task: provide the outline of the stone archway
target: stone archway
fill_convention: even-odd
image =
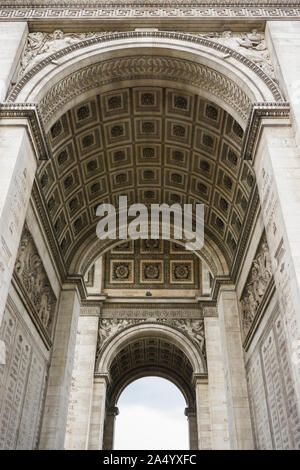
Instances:
[[[214,275],[211,297],[203,299],[195,295],[193,309],[199,305],[198,318],[203,314],[207,344],[208,382],[202,381],[201,351],[192,356],[184,334],[172,331],[170,345],[184,351],[193,367],[196,391],[190,391],[196,403],[199,448],[252,448],[252,440],[240,323],[246,320],[248,331],[243,341],[245,351],[276,285],[279,303],[288,320],[286,332],[290,342],[297,339],[299,287],[290,247],[294,226],[284,211],[282,201],[286,201],[286,173],[281,171],[278,152],[286,152],[294,163],[296,147],[289,119],[289,108],[263,54],[251,46],[252,56],[233,38],[227,38],[235,49],[207,37],[158,32],[131,32],[80,41],[42,58],[16,82],[0,110],[8,138],[14,141],[7,178],[16,185],[4,187],[5,210],[0,215],[3,222],[4,255],[1,261],[1,315],[7,295],[17,254],[26,212],[30,200],[29,229],[39,240],[40,253],[48,253],[49,274],[44,273],[40,256],[32,273],[33,284],[40,286],[40,276],[55,287],[58,308],[52,315],[53,335],[47,339],[48,355],[51,359],[49,383],[55,383],[48,391],[40,441],[41,448],[64,448],[68,407],[75,346],[81,351],[77,322],[85,326],[83,338],[92,336],[85,387],[88,398],[85,403],[84,432],[79,419],[75,424],[82,434],[74,445],[86,449],[89,439],[93,448],[99,448],[102,440],[110,362],[101,359],[94,379],[94,367],[101,306],[109,304],[105,295],[89,296],[83,279],[95,259],[113,247],[113,243],[96,245],[92,204],[117,195],[120,186],[137,200],[140,192],[154,193],[158,203],[160,190],[185,202],[193,195],[194,201],[205,202],[207,209],[206,249],[202,254]],[[158,158],[160,142],[165,160],[139,166],[139,158],[144,159],[143,132],[151,143],[151,154]],[[20,201],[20,214],[10,214],[11,200],[17,199],[22,184],[26,190]],[[300,397],[298,366],[292,363],[290,374],[295,383],[294,395]],[[145,322],[138,327],[156,334],[169,327]],[[169,295],[160,305],[155,298],[151,310],[180,301]],[[166,152],[168,146],[183,154],[183,165]],[[122,145],[126,163],[114,166],[114,154],[120,155]],[[202,422],[202,408],[209,409],[209,425]],[[199,166],[187,166],[197,158],[192,153],[198,144]],[[94,153],[105,153],[105,166],[102,173],[99,155],[94,159]],[[257,268],[267,277],[257,285]],[[124,306],[128,299],[123,297],[120,312],[130,317]],[[21,273],[25,263],[19,263],[15,278]],[[246,272],[242,265],[245,260],[252,270]],[[21,289],[22,299],[28,295],[23,285]],[[267,233],[268,247],[263,236],[264,228]],[[148,104],[143,102],[142,94],[147,95]],[[255,243],[253,232],[262,243]],[[78,406],[70,401],[69,410]],[[133,146],[134,153],[123,149]],[[37,320],[43,334],[43,325]]]
[[[174,383],[181,391],[186,401],[187,408],[186,413],[189,423],[190,449],[198,449],[198,432],[196,428],[200,426],[201,420],[200,410],[197,411],[197,400],[196,396],[200,387],[207,386],[207,368],[205,356],[205,349],[201,350],[199,344],[176,326],[170,326],[166,323],[152,323],[148,321],[142,323],[138,323],[133,326],[128,326],[115,335],[112,329],[103,345],[100,344],[97,356],[95,381],[101,380],[102,389],[99,387],[93,397],[93,403],[94,409],[100,406],[100,402],[105,402],[105,415],[98,423],[98,427],[90,437],[89,446],[93,449],[96,442],[102,448],[101,440],[103,440],[103,449],[113,449],[113,440],[116,405],[119,397],[125,387],[133,381],[139,378],[153,375],[163,377]],[[208,409],[202,409],[201,414],[208,413]],[[90,420],[94,420],[93,414]]]

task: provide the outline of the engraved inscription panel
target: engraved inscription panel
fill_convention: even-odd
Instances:
[[[31,449],[36,448],[42,407],[42,399],[45,382],[46,372],[46,363],[44,359],[31,336],[28,332],[20,319],[11,308],[7,305],[4,316],[4,319],[0,329],[0,338],[4,340],[7,348],[7,360],[5,365],[0,365],[0,449]]]
[[[277,303],[271,314],[271,318],[260,338],[258,338],[256,346],[247,365],[247,376],[251,413],[256,445],[260,449],[300,449],[300,418],[297,406],[296,396],[289,357],[287,353],[287,341],[282,316]]]

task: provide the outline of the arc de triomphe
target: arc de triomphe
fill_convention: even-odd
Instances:
[[[300,1],[215,1],[212,8],[207,1],[89,1],[83,6],[81,1],[15,0],[0,3],[0,449],[112,449],[118,398],[127,385],[140,377],[156,375],[171,380],[185,397],[191,449],[300,449],[300,103]],[[203,249],[189,252],[175,239],[99,240],[96,235],[97,207],[104,202],[116,205],[120,195],[126,195],[130,204],[205,204],[205,236]]]

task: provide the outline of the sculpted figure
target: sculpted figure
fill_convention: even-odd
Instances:
[[[29,64],[32,64],[33,59],[42,51],[44,44],[46,40],[46,34],[41,32],[36,32],[34,33],[30,33],[28,36],[28,43],[22,58],[21,61],[21,70],[23,73]]]
[[[259,46],[263,39],[263,36],[257,32],[257,29],[253,29],[252,32],[247,34],[247,36],[248,40],[252,42],[253,47],[255,47]]]
[[[42,292],[40,306],[39,312],[39,316],[41,320],[44,327],[47,328],[49,324],[50,318],[51,309],[49,291],[46,289]]]
[[[242,321],[244,332],[246,335],[250,328],[255,315],[256,305],[256,304],[251,288],[248,288],[246,294],[241,301],[242,313]]]
[[[239,46],[248,49],[253,47],[253,43],[252,42],[249,38],[248,35],[242,34],[241,33],[241,37],[237,37],[236,41]]]
[[[99,334],[100,344],[102,344],[110,335],[112,327],[111,326],[110,320],[104,319],[101,322],[101,324],[99,330]]]
[[[53,53],[60,49],[61,49],[70,45],[75,42],[76,42],[76,40],[70,36],[64,34],[63,31],[58,29],[53,32],[52,37],[49,41],[45,44],[41,53],[43,53],[47,52],[48,55]]]
[[[205,341],[204,322],[201,320],[200,320],[196,322],[195,321],[192,327],[192,333],[197,342],[199,343],[200,347],[201,350],[205,357]]]
[[[41,259],[34,244],[34,243],[29,231],[25,228],[22,234],[18,255],[15,266],[15,271],[20,281],[29,300],[34,308],[37,315],[41,320],[44,327],[47,328],[51,322],[51,316],[56,299],[51,287]]]
[[[266,271],[268,271],[269,276],[271,277],[272,275],[272,268],[268,245],[266,240],[264,239],[263,243],[262,244],[262,251],[264,260],[264,264]]]
[[[254,317],[255,312],[257,309],[258,303],[256,299],[255,298],[254,290],[252,285],[249,285],[247,289],[247,292],[249,303],[251,313],[253,316]]]
[[[29,241],[28,237],[23,237],[21,241],[18,255],[17,260],[15,265],[15,269],[18,275],[21,275],[25,270],[29,263],[29,258],[30,254],[29,247]]]
[[[252,267],[251,271],[253,287],[253,291],[255,298],[259,303],[262,296],[263,297],[266,288],[266,284],[263,279],[262,274],[257,263],[255,263]]]
[[[28,36],[28,42],[21,61],[21,68],[20,75],[24,74],[30,66],[31,69],[35,64],[39,62],[49,55],[59,50],[85,39],[91,38],[95,36],[101,36],[106,33],[71,33],[65,34],[62,30],[58,29],[51,34],[39,32],[31,33]]]
[[[234,37],[232,31],[228,30],[226,31],[224,31],[221,35],[219,42],[228,47],[234,49],[236,49],[238,45],[238,42],[236,37]]]

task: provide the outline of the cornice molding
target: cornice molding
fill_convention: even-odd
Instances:
[[[0,119],[16,119],[25,118],[28,122],[32,137],[36,148],[37,148],[38,154],[37,158],[40,160],[47,160],[50,156],[50,152],[48,146],[47,138],[44,127],[42,119],[37,106],[35,104],[25,103],[14,103],[6,102],[4,103],[0,103]]]
[[[244,159],[252,160],[255,144],[257,140],[262,119],[266,118],[273,119],[271,118],[288,119],[290,116],[290,106],[288,102],[265,102],[263,103],[254,103],[252,107],[244,135],[244,139],[242,148],[241,157]]]
[[[109,0],[89,0],[87,3],[82,0],[73,0],[71,5],[84,7],[88,4],[89,7],[124,7],[137,6],[143,8],[147,6],[156,7],[160,7],[169,5],[189,7],[193,6],[228,7],[238,6],[241,7],[249,6],[254,7],[271,7],[287,5],[288,6],[300,6],[300,0],[239,0],[176,0],[172,2],[169,0]],[[71,1],[67,0],[0,0],[0,6],[16,6],[21,7],[26,6],[34,8],[35,6],[51,8],[49,7],[64,8],[69,7]]]
[[[42,19],[80,19],[84,20],[105,19],[115,19],[154,18],[195,18],[222,19],[226,18],[251,19],[274,19],[283,18],[287,19],[300,17],[300,0],[257,0],[252,2],[245,0],[177,0],[173,2],[169,0],[144,0],[140,2],[136,0],[115,0],[109,1],[89,0],[88,4],[80,0],[73,0],[71,4],[69,0],[9,0],[9,2],[2,0],[0,4],[0,19],[24,21],[28,19],[40,21]]]

